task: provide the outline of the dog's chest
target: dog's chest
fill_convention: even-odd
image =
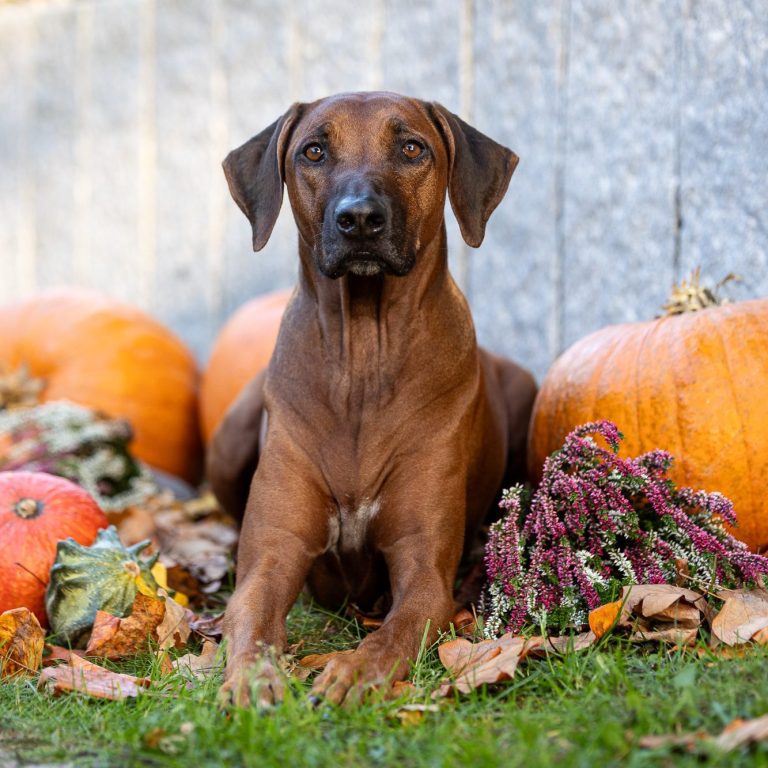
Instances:
[[[364,547],[369,528],[372,522],[381,511],[381,499],[365,499],[356,505],[337,505],[331,511],[329,523],[329,533],[327,550],[337,554],[361,551]]]

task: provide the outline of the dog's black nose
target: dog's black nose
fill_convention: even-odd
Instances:
[[[383,202],[373,197],[366,196],[364,197],[346,197],[339,201],[334,212],[337,229],[344,236],[357,239],[378,237],[385,229],[387,222],[387,210]]]

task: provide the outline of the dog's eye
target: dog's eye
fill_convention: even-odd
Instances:
[[[403,154],[409,159],[415,159],[422,155],[424,148],[419,142],[413,141],[407,141],[402,147]]]
[[[314,143],[309,145],[305,148],[303,153],[306,158],[313,162],[317,162],[323,159],[325,153],[322,148],[319,144]]]

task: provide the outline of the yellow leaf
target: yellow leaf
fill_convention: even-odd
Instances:
[[[605,604],[591,611],[588,617],[589,627],[598,640],[605,635],[615,624],[621,612],[622,606],[624,601],[622,599]]]
[[[188,596],[182,592],[171,590],[168,585],[167,578],[167,568],[162,563],[158,561],[151,567],[151,572],[159,587],[167,591],[175,602],[184,607],[188,606],[189,602]]]

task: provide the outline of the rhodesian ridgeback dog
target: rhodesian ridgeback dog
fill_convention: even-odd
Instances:
[[[285,183],[299,233],[299,280],[283,318],[270,366],[242,392],[213,438],[208,465],[210,482],[225,508],[242,519],[235,590],[223,619],[228,652],[223,693],[237,705],[280,701],[284,685],[275,660],[286,644],[285,618],[304,585],[322,605],[337,609],[347,600],[365,609],[386,593],[391,605],[382,626],[366,636],[354,652],[333,659],[313,684],[313,696],[335,703],[357,701],[366,689],[405,678],[424,638],[431,643],[454,615],[453,590],[460,558],[506,482],[522,477],[527,427],[536,387],[532,376],[517,365],[479,349],[468,305],[448,270],[444,207],[447,193],[464,239],[473,248],[481,244],[488,218],[505,193],[519,158],[439,105],[387,93],[355,93],[292,106],[281,118],[225,158],[224,168],[231,194],[252,225],[254,251],[265,247],[278,215]]]

